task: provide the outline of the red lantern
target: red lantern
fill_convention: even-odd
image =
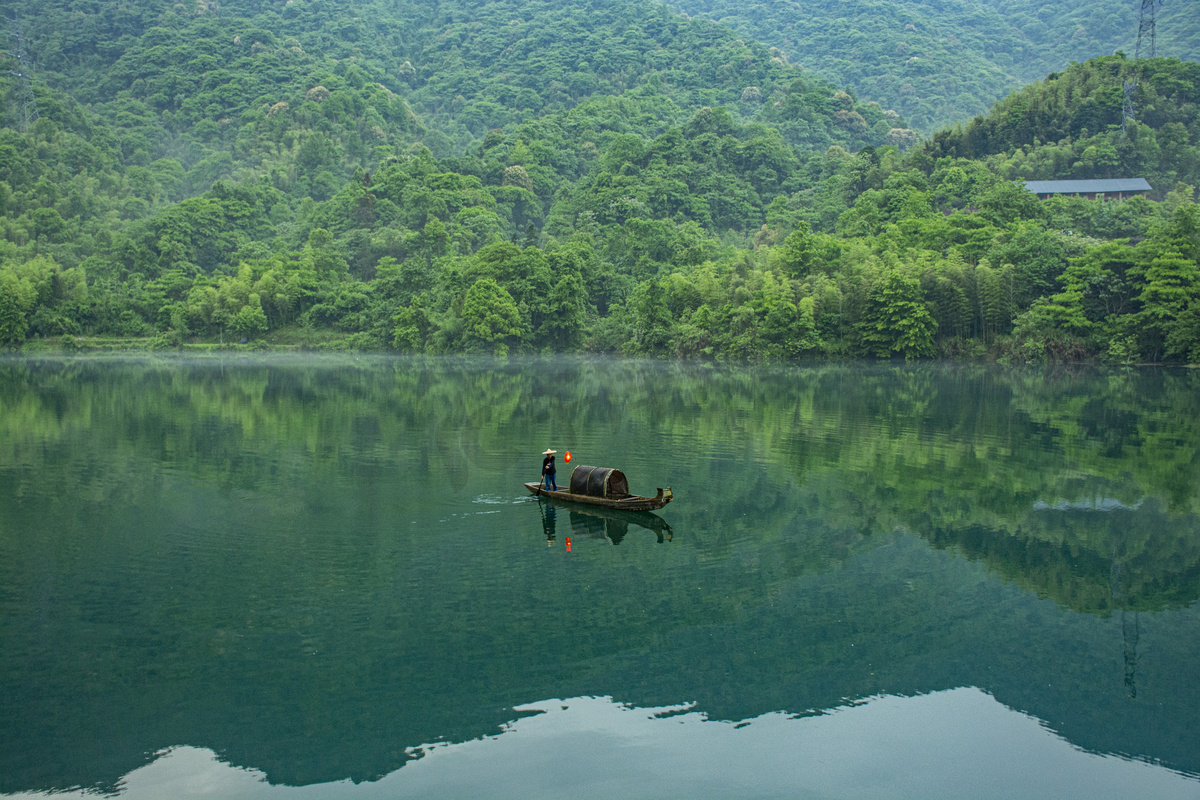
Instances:
[[[566,451],[564,458],[565,462],[568,463],[571,461],[571,455],[570,451]]]

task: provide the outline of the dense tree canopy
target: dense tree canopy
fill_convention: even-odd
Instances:
[[[920,142],[897,113],[857,99],[722,26],[624,2],[580,10],[525,3],[391,5],[375,0],[337,6],[320,3],[198,5],[191,11],[145,0],[114,7],[59,0],[17,9],[37,65],[31,83],[9,68],[0,79],[0,340],[7,347],[50,342],[58,346],[179,346],[238,343],[430,352],[600,351],[659,356],[752,358],[957,356],[1008,359],[1190,360],[1200,357],[1200,222],[1194,186],[1200,185],[1200,75],[1194,62],[1109,56],[1073,65],[1008,97],[986,115]],[[1071,197],[1041,202],[1021,187],[1021,179],[1147,177],[1152,197],[1101,203]],[[1136,120],[1121,128],[1122,85],[1136,79]]]

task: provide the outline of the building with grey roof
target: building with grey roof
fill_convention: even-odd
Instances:
[[[1023,181],[1024,187],[1037,195],[1040,199],[1047,199],[1054,195],[1078,196],[1093,200],[1100,198],[1121,200],[1134,196],[1145,196],[1153,189],[1144,178],[1131,179],[1069,180],[1035,181]]]

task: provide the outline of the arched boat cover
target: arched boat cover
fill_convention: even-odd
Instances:
[[[626,477],[620,470],[580,465],[575,467],[571,475],[570,484],[571,493],[597,498],[620,499],[630,496],[628,485]]]

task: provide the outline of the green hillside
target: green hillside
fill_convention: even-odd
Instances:
[[[955,129],[934,134],[927,150],[932,157],[993,158],[993,169],[1015,179],[1047,179],[1145,177],[1160,190],[1160,195],[1181,180],[1194,184],[1200,180],[1200,162],[1192,145],[1200,131],[1200,64],[1160,58],[1133,62],[1117,55],[1071,66],[1006,97],[991,112]],[[1139,123],[1123,133],[1123,86],[1134,81],[1134,116]]]
[[[1029,0],[989,0],[985,2],[909,0],[872,0],[863,3],[840,0],[761,0],[751,4],[721,0],[674,0],[673,7],[694,16],[720,21],[745,35],[779,48],[792,61],[862,96],[899,111],[916,127],[926,132],[982,113],[1010,91],[1069,65],[1122,50],[1133,57],[1138,26],[1138,4],[1112,0],[1063,6]],[[1200,60],[1200,0],[1182,0],[1166,3],[1157,14],[1156,54],[1190,60]]]
[[[230,177],[241,167],[272,169],[294,149],[307,147],[303,160],[310,171],[344,162],[368,164],[419,140],[438,156],[460,152],[492,128],[571,108],[593,95],[615,95],[646,84],[685,113],[705,105],[741,105],[739,113],[751,118],[767,101],[778,100],[802,71],[774,57],[766,47],[704,21],[688,22],[664,9],[626,1],[597,6],[539,2],[431,2],[418,5],[375,0],[338,4],[296,1],[282,5],[240,0],[220,5],[201,2],[188,14],[182,6],[142,0],[116,15],[108,7],[67,0],[16,3],[43,85],[64,91],[138,137],[126,149],[194,161],[197,153],[225,153],[233,158],[215,177]],[[311,142],[322,134],[329,144]]]
[[[21,4],[38,121],[26,126],[16,62],[0,73],[0,343],[14,347],[272,345],[438,353],[580,351],[710,358],[948,357],[1128,361],[1200,358],[1195,191],[1200,179],[1197,64],[1164,58],[1136,63],[1116,55],[1071,66],[1012,95],[985,116],[922,142],[897,113],[855,98],[726,28],[631,3],[605,5],[312,3],[177,6],[143,0],[116,7],[62,0],[43,9]],[[1039,203],[1013,180],[1130,176],[1149,178],[1155,198],[1108,204],[1069,199]],[[1121,84],[1138,77],[1137,122],[1121,132]]]

